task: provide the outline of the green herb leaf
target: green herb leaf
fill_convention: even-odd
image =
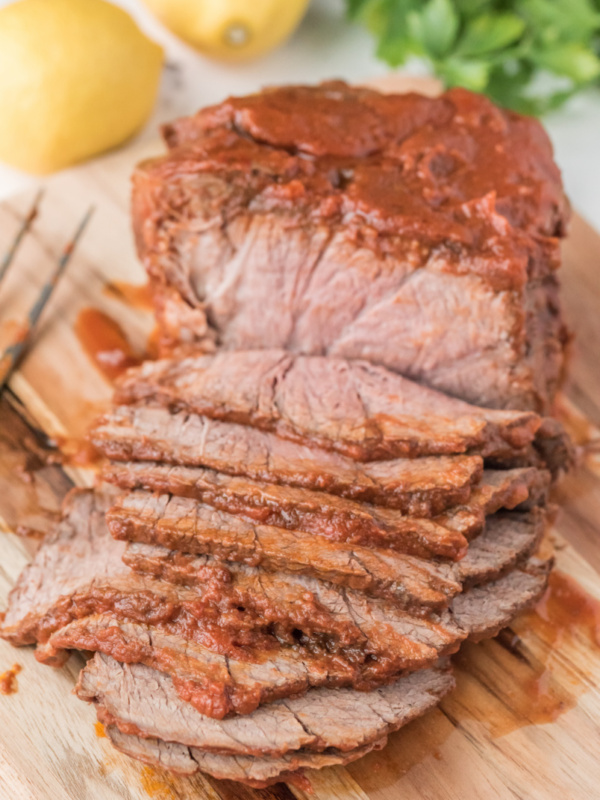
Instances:
[[[524,21],[515,14],[511,13],[499,13],[497,14],[484,14],[468,22],[464,33],[458,43],[456,50],[462,57],[479,56],[505,48],[515,43],[522,35],[526,26]]]
[[[491,5],[490,0],[455,0],[455,5],[459,14],[469,17],[478,15],[478,14],[487,12],[490,8]]]
[[[459,17],[453,5],[451,0],[428,0],[420,14],[413,13],[411,17],[412,23],[411,28],[420,40],[425,51],[434,58],[443,58],[454,43],[459,29]]]
[[[476,92],[481,92],[486,88],[489,78],[491,67],[490,63],[486,61],[481,61],[462,59],[455,57],[450,57],[443,62],[437,65],[437,74],[450,86],[461,86]]]
[[[548,41],[554,39],[580,41],[589,39],[590,35],[597,33],[600,26],[600,17],[597,9],[590,0],[519,0],[515,5],[519,14],[539,37]]]
[[[395,67],[405,63],[408,57],[415,54],[422,55],[423,51],[419,39],[415,37],[410,28],[409,21],[416,7],[420,7],[421,3],[417,0],[380,0],[377,7],[371,10],[370,28],[379,27],[383,30],[377,52],[378,57]]]
[[[359,17],[370,0],[347,0],[347,14],[350,19],[355,19]]]
[[[568,43],[550,50],[535,52],[532,56],[538,65],[558,75],[562,75],[580,84],[589,82],[600,76],[600,59],[592,50],[576,43]]]
[[[460,86],[486,93],[501,105],[521,111],[538,114],[559,106],[581,88],[600,81],[600,0],[346,0],[348,16],[366,25],[377,39],[377,56],[393,66],[399,66],[414,54],[424,59],[447,86]]]

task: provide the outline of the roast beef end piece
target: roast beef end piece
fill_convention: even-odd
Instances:
[[[134,175],[133,218],[139,257],[157,285],[160,328],[178,346],[227,350],[286,348],[290,352],[370,361],[478,406],[546,411],[551,405],[563,359],[564,333],[553,274],[560,262],[558,235],[564,235],[569,209],[549,142],[538,122],[497,109],[485,98],[456,88],[433,100],[413,95],[360,95],[350,87],[338,86],[334,93],[321,87],[282,87],[259,96],[236,98],[168,127],[169,154],[141,165]],[[343,124],[330,109],[344,105]]]

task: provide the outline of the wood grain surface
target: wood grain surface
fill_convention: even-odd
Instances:
[[[75,698],[71,691],[82,661],[75,655],[60,671],[37,664],[30,647],[17,650],[0,640],[0,673],[17,663],[21,666],[16,694],[0,696],[0,798],[14,800],[142,800],[258,800],[400,800],[583,800],[600,798],[600,691],[600,278],[600,236],[576,216],[564,250],[563,295],[567,318],[576,336],[570,357],[569,377],[556,409],[580,446],[578,467],[555,491],[561,508],[553,528],[559,569],[543,602],[493,641],[467,646],[456,659],[457,690],[432,712],[391,737],[387,747],[345,768],[328,769],[310,775],[313,794],[283,784],[261,791],[204,777],[176,778],[117,754],[100,733],[93,709]],[[62,496],[72,484],[91,480],[85,471],[52,463],[53,437],[79,437],[110,396],[111,385],[84,352],[73,330],[78,313],[88,306],[99,308],[119,322],[135,349],[143,353],[152,324],[151,316],[107,289],[112,282],[143,283],[143,273],[134,256],[128,217],[128,177],[135,162],[161,147],[158,143],[142,152],[131,148],[48,180],[41,212],[0,294],[0,345],[9,336],[86,207],[95,202],[96,214],[42,323],[35,344],[0,401],[0,527],[0,606],[35,547],[35,540],[12,534],[18,524],[43,531],[53,522]],[[28,195],[0,205],[0,253],[5,248],[32,198]]]

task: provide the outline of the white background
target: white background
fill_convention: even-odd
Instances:
[[[260,60],[247,64],[231,66],[217,63],[204,58],[178,41],[158,24],[145,9],[141,0],[113,0],[135,15],[140,25],[166,48],[167,66],[164,73],[159,101],[155,113],[141,136],[156,137],[158,122],[195,111],[200,106],[219,101],[230,94],[245,94],[265,85],[290,82],[313,82],[334,77],[357,81],[387,73],[389,69],[373,56],[373,40],[361,27],[347,23],[344,18],[342,0],[314,0],[304,21],[291,40],[279,50]],[[573,204],[596,228],[600,227],[600,88],[574,98],[567,106],[547,116],[544,121],[554,143],[557,160],[562,169],[567,189]],[[39,181],[0,164],[0,199]],[[1,7],[12,0],[0,0]]]

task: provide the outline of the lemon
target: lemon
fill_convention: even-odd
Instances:
[[[154,105],[162,63],[162,49],[144,35],[126,12],[103,0],[20,0],[0,10],[0,108],[3,114],[0,129],[0,160],[30,172],[45,173],[57,170],[116,146],[136,132],[148,117]]]
[[[171,31],[207,55],[220,59],[231,60],[241,60],[262,55],[283,42],[296,28],[303,16],[309,0],[145,0],[146,4]]]

